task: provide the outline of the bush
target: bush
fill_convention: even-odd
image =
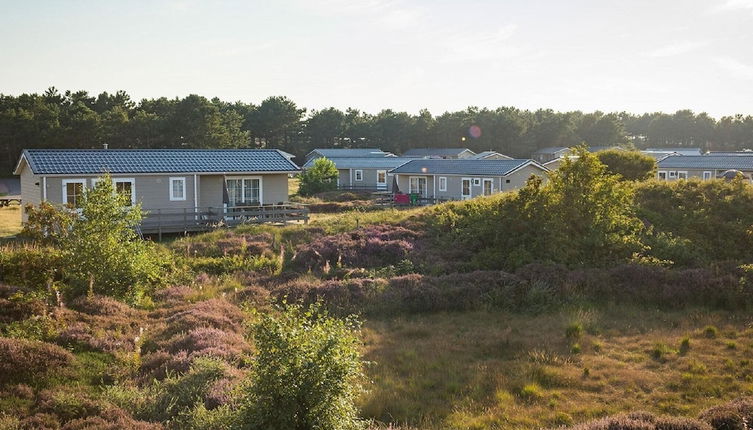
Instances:
[[[640,181],[653,178],[656,167],[656,160],[652,157],[637,151],[615,150],[599,151],[596,155],[602,163],[606,166],[609,173],[619,175],[626,180],[635,181]]]
[[[684,418],[665,417],[655,416],[649,413],[643,412],[637,412],[629,414],[622,414],[599,419],[574,426],[568,428],[574,430],[713,430],[709,425],[702,421]]]
[[[700,420],[707,422],[716,430],[745,430],[749,428],[749,424],[753,421],[753,401],[749,398],[736,400],[704,411],[699,417]]]
[[[0,383],[21,382],[36,382],[51,374],[62,374],[75,360],[72,354],[60,347],[52,344],[36,341],[0,337]]]
[[[242,417],[243,425],[252,428],[275,428],[279,429],[316,428],[339,430],[360,428],[355,400],[360,391],[359,381],[362,376],[362,366],[360,356],[359,324],[353,317],[342,320],[332,318],[314,306],[307,310],[299,306],[291,305],[278,313],[262,315],[252,328],[257,354],[250,385],[243,400],[244,410]]]
[[[338,171],[334,162],[326,158],[322,157],[315,160],[311,167],[307,168],[300,176],[300,183],[299,194],[303,196],[310,196],[317,193],[334,190],[337,188]]]
[[[130,205],[130,197],[116,193],[114,186],[108,175],[98,181],[95,187],[84,192],[81,205],[81,216],[73,225],[72,229],[62,242],[62,248],[64,252],[65,272],[69,280],[75,288],[75,293],[79,295],[91,289],[96,293],[127,299],[133,303],[137,303],[154,287],[163,283],[167,267],[171,264],[167,255],[157,251],[153,244],[140,239],[136,233],[136,226],[141,222],[142,212],[138,204],[124,211],[124,206]]]
[[[321,237],[310,242],[299,246],[293,259],[294,264],[300,268],[320,270],[328,266],[334,267],[341,265],[350,267],[371,268],[397,264],[407,258],[419,236],[417,232],[401,227],[382,224],[364,227],[351,232]]]
[[[36,207],[30,204],[25,205],[24,209],[28,220],[24,223],[21,235],[41,243],[56,245],[60,243],[68,234],[78,215],[75,211],[68,208],[61,209],[48,202],[44,201]]]
[[[28,246],[19,246],[17,247],[7,247],[0,249],[0,280],[12,285],[20,286],[39,291],[45,291],[52,281],[61,279],[64,266],[62,252],[52,247]]]
[[[206,273],[212,275],[230,274],[240,271],[246,271],[261,272],[271,274],[277,273],[281,268],[281,260],[277,257],[260,256],[252,257],[246,257],[238,255],[230,255],[221,257],[200,257],[190,258],[186,260],[190,268],[196,273]]]

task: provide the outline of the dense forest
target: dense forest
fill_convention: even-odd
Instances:
[[[638,115],[623,112],[613,113],[556,112],[549,109],[530,111],[507,106],[494,109],[470,107],[463,111],[443,113],[437,116],[424,109],[416,115],[387,109],[373,115],[353,108],[343,111],[333,108],[308,111],[286,97],[269,97],[257,105],[238,101],[233,103],[192,95],[179,99],[146,99],[136,102],[124,91],[93,96],[84,91],[60,91],[52,87],[42,94],[0,95],[0,144],[3,150],[0,162],[0,176],[9,174],[23,148],[97,148],[106,143],[112,148],[163,148],[186,147],[208,148],[265,147],[279,148],[299,156],[316,147],[376,147],[399,153],[411,147],[432,147],[465,146],[477,151],[494,150],[517,157],[528,157],[536,149],[549,146],[567,146],[585,142],[590,145],[634,144],[638,147],[655,146],[691,146],[717,150],[733,150],[753,147],[753,116],[738,116],[715,119],[706,114],[683,110],[670,114],[657,112]],[[482,133],[469,133],[470,125],[477,125]]]

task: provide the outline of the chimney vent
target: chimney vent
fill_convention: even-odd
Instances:
[[[107,143],[103,143],[103,145],[102,143],[103,149],[107,150],[109,145]]]

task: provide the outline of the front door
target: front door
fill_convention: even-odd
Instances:
[[[466,199],[470,199],[472,195],[471,189],[472,183],[472,179],[470,178],[462,178],[461,183],[461,199],[465,200]]]
[[[423,197],[427,196],[427,177],[409,177],[409,194],[417,194]]]
[[[486,178],[484,179],[483,180],[483,196],[487,196],[491,195],[494,191],[493,183],[493,179],[490,179]]]

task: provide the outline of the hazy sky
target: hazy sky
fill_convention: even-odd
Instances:
[[[270,95],[285,95],[307,108],[353,106],[372,113],[385,108],[413,112],[425,107],[437,114],[470,106],[540,108],[644,112],[688,108],[718,116],[736,113],[753,114],[753,0],[525,0],[471,1],[413,0],[124,1],[62,1],[0,0],[0,93],[43,92],[48,86],[92,92],[126,90],[136,99],[191,94],[257,103]]]

